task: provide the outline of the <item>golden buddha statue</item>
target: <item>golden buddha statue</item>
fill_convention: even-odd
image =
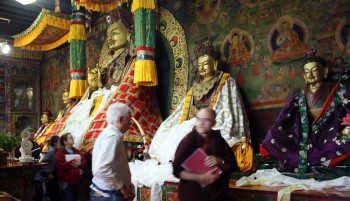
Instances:
[[[40,119],[41,123],[40,127],[39,128],[35,134],[34,137],[34,141],[35,141],[40,138],[45,131],[46,131],[47,127],[51,125],[53,121],[52,118],[52,114],[47,108],[42,114]]]
[[[87,78],[89,87],[84,95],[74,108],[67,118],[64,125],[59,133],[70,133],[75,138],[75,142],[74,147],[79,149],[81,146],[81,142],[84,131],[88,128],[92,121],[95,116],[108,104],[107,102],[111,94],[117,90],[116,86],[112,85],[110,89],[102,88],[101,77],[101,70],[98,65],[93,69],[88,69],[88,74]]]
[[[65,90],[64,91],[62,95],[62,101],[65,106],[64,109],[60,110],[56,119],[56,120],[60,120],[61,119],[66,115],[73,105],[73,101],[69,96],[69,91]]]
[[[184,99],[178,107],[161,125],[151,143],[149,153],[151,157],[158,160],[162,163],[167,163],[173,159],[177,146],[183,137],[193,129],[196,121],[194,116],[198,110],[203,107],[211,107],[217,112],[215,129],[220,131],[223,136],[230,146],[239,142],[241,137],[245,135],[250,142],[250,135],[248,122],[242,99],[235,81],[229,74],[217,70],[218,66],[217,55],[211,42],[206,40],[200,44],[195,52],[196,54],[199,75],[199,79],[195,80],[192,87],[188,92]]]
[[[268,158],[271,156],[277,159],[280,163],[281,170],[288,171],[297,172],[302,175],[307,171],[308,166],[323,165],[330,167],[335,165],[350,155],[350,141],[342,142],[340,134],[345,127],[342,125],[340,119],[350,112],[349,99],[350,89],[347,85],[338,83],[330,83],[326,81],[328,71],[325,60],[322,57],[316,56],[316,50],[310,50],[308,55],[303,61],[304,77],[306,85],[304,90],[298,90],[292,93],[273,125],[268,132],[260,147],[260,152],[263,158]]]
[[[317,105],[311,105],[314,103],[314,99],[318,99],[318,98],[320,94],[321,93],[325,94],[323,90],[318,92],[318,94],[315,93],[317,92],[320,87],[324,85],[324,79],[327,78],[328,70],[328,68],[324,67],[321,63],[317,62],[309,62],[304,65],[304,71],[303,75],[306,83],[308,87],[307,91],[306,89],[307,100],[309,108],[308,112],[312,117],[312,119],[316,119],[317,117],[320,113],[322,109],[322,106],[326,100],[322,99]]]
[[[150,87],[138,86],[133,82],[134,68],[136,59],[134,51],[134,47],[132,37],[132,27],[133,21],[131,12],[126,7],[121,6],[110,13],[106,19],[108,24],[106,41],[102,49],[98,65],[101,73],[102,85],[111,90],[112,92],[108,99],[108,103],[103,104],[103,109],[95,113],[92,121],[83,137],[81,144],[81,150],[84,152],[91,152],[95,140],[103,129],[107,126],[105,113],[109,105],[115,102],[121,102],[127,104],[133,111],[133,116],[145,132],[145,135],[152,137],[159,126],[162,120],[158,106],[154,88]],[[128,131],[124,136],[124,141],[143,142],[143,137],[140,133],[140,131],[136,124],[132,124]],[[91,74],[97,73],[97,69],[92,69]],[[114,91],[112,87],[116,87]]]
[[[240,171],[245,173],[249,172],[253,172],[256,170],[254,152],[252,145],[248,142],[247,143],[247,138],[244,136],[243,136],[240,143],[235,144],[232,148],[233,151],[236,159],[237,165]]]
[[[45,131],[39,136],[34,140],[41,146],[44,147],[42,152],[45,152],[48,148],[45,144],[46,139],[48,139],[52,136],[58,135],[58,134],[61,129],[63,125],[62,124],[70,113],[76,104],[76,103],[73,99],[69,98],[69,91],[65,89],[62,95],[62,101],[65,106],[62,110],[60,110],[55,121],[46,126]]]

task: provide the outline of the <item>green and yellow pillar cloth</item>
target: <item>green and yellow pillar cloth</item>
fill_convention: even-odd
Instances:
[[[157,71],[155,61],[155,33],[156,29],[155,4],[155,0],[134,0],[132,6],[131,10],[134,15],[135,33],[135,41],[137,56],[135,66],[134,83],[141,86],[155,86],[158,84]]]
[[[86,54],[85,50],[86,46],[86,32],[84,24],[85,24],[85,15],[80,12],[74,12],[71,16],[71,21],[69,37],[68,41],[70,42],[70,72],[71,76],[70,87],[70,93],[69,98],[75,98],[79,99],[83,96],[88,86],[86,79]]]

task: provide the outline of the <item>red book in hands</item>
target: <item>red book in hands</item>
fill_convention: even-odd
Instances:
[[[204,174],[208,172],[209,171],[213,171],[215,172],[213,173],[218,175],[222,173],[222,170],[217,166],[215,166],[209,167],[205,165],[205,159],[207,156],[207,155],[203,149],[199,148],[197,148],[181,165],[184,169],[192,173],[200,174]],[[206,187],[208,185],[207,183],[199,182],[202,188]]]

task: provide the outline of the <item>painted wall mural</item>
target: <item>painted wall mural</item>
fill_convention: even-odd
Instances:
[[[308,38],[308,30],[304,23],[297,19],[294,19],[287,15],[278,19],[277,23],[273,26],[268,35],[267,44],[269,50],[272,55],[272,63],[287,63],[291,61],[299,59],[303,57],[307,54],[308,49],[309,49],[307,44]]]
[[[210,1],[200,0],[174,0],[162,2],[162,6],[166,7],[173,13],[181,13],[185,15],[179,20],[186,31],[191,62],[191,68],[190,81],[195,75],[196,62],[194,59],[195,45],[198,40],[204,37],[208,37],[220,53],[221,59],[227,66],[226,70],[234,77],[241,88],[242,93],[247,101],[247,108],[254,110],[282,107],[289,94],[294,90],[304,86],[304,81],[302,76],[301,61],[309,48],[316,48],[319,54],[323,55],[331,66],[335,56],[343,56],[345,61],[349,61],[349,55],[347,51],[348,39],[350,35],[349,26],[349,19],[350,3],[346,1],[337,1],[327,0],[317,3],[313,1],[291,0],[267,0],[263,1],[257,0],[214,0]]]

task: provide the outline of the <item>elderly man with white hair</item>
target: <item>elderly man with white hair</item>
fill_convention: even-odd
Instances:
[[[134,188],[131,182],[131,175],[125,150],[122,135],[127,131],[131,124],[131,120],[132,111],[127,105],[120,103],[116,103],[109,106],[106,115],[108,125],[100,134],[95,143],[92,155],[92,170],[93,176],[91,188],[92,190],[90,198],[91,201],[100,200],[106,201],[109,200],[113,201],[126,200],[132,200],[134,197]]]

